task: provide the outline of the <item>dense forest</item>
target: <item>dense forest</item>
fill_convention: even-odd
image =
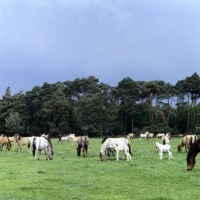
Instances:
[[[38,135],[42,133],[51,133],[54,137],[61,133],[75,133],[76,135],[87,134],[91,137],[102,136],[109,127],[115,135],[122,135],[133,132],[138,134],[147,130],[154,133],[163,132],[171,132],[171,134],[181,134],[187,132],[196,133],[200,132],[200,76],[195,72],[192,76],[187,77],[183,80],[179,80],[175,85],[159,80],[151,81],[147,82],[143,81],[135,81],[128,77],[121,80],[116,87],[111,87],[110,85],[99,82],[98,78],[91,76],[81,79],[77,78],[73,81],[58,82],[53,84],[44,83],[41,87],[35,86],[31,91],[21,92],[11,95],[10,87],[7,87],[5,93],[0,100],[0,133],[11,135],[18,133],[25,136]]]

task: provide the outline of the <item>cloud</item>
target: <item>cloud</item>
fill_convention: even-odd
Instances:
[[[37,1],[29,0],[19,0],[13,1],[1,0],[1,15],[0,54],[1,58],[0,65],[1,72],[0,77],[2,81],[0,91],[5,91],[7,86],[15,87],[14,91],[27,90],[46,81],[51,83],[58,81],[72,80],[93,75],[100,79],[101,81],[115,85],[124,78],[128,76],[135,80],[143,80],[147,81],[151,80],[160,79],[175,83],[179,80],[191,75],[195,72],[199,72],[200,29],[199,25],[200,21],[200,1],[194,1],[189,2],[180,0],[174,1],[121,0],[54,0],[56,1],[44,0]],[[33,77],[28,82],[26,76]],[[14,72],[11,76],[7,71]],[[18,84],[23,81],[27,84]]]

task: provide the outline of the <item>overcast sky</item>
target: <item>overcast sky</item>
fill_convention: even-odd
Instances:
[[[13,95],[21,91],[25,92],[31,90],[35,86],[42,86],[44,82],[53,83],[76,79],[91,76],[95,76],[101,82],[106,83],[112,86],[116,86],[124,77],[129,77],[136,81],[139,80],[147,81],[154,80],[161,80],[175,84],[178,80],[182,80],[196,72],[200,75],[200,0],[80,0],[0,0],[0,99],[4,94],[7,87],[11,87],[11,94]]]

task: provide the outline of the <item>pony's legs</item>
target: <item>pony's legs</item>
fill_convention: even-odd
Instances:
[[[119,158],[119,151],[116,151],[116,159],[118,162]]]
[[[160,151],[159,150],[160,159],[162,159],[162,153],[164,152]]]
[[[48,160],[48,157],[47,152],[48,151],[44,150],[44,153],[46,157],[46,160]],[[41,151],[40,152],[41,154]],[[39,153],[39,155],[40,155],[40,154]],[[38,158],[38,160],[39,160],[39,159]]]
[[[87,158],[87,152],[88,148],[86,146],[85,150],[86,156]]]
[[[37,159],[37,154],[38,150],[35,150],[35,162]]]
[[[38,161],[40,159],[41,151],[38,152],[39,156],[38,154]]]
[[[130,153],[127,152],[126,154],[127,160],[128,161],[132,160],[131,157]]]
[[[172,153],[169,151],[168,150],[169,156],[169,161],[171,157],[172,158],[173,158]]]

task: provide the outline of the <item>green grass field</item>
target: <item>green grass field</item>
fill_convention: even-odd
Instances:
[[[1,179],[0,184],[0,199],[18,200],[37,199],[37,200],[44,199],[74,199],[78,200],[85,199],[104,199],[111,199],[164,200],[199,199],[200,173],[200,167],[198,155],[196,159],[197,162],[192,172],[186,170],[186,154],[184,148],[181,152],[177,152],[177,146],[181,138],[173,138],[169,141],[172,147],[173,160],[168,160],[168,154],[164,154],[163,160],[159,160],[158,150],[155,147],[155,141],[149,141],[137,139],[130,140],[133,154],[132,161],[128,162],[122,160],[122,153],[120,153],[120,161],[107,161],[101,162],[99,158],[99,153],[101,145],[101,138],[91,138],[87,158],[77,156],[75,147],[68,143],[61,145],[57,143],[58,139],[53,139],[54,156],[53,160],[46,161],[44,155],[42,154],[39,161],[35,161],[32,155],[27,153],[27,147],[23,145],[23,152],[15,152],[17,147],[13,145],[10,153],[5,148],[0,152],[1,160],[0,164],[1,166],[0,175]],[[161,142],[161,139],[156,140]]]

